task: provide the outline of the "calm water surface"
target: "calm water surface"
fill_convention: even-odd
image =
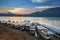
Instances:
[[[60,30],[60,17],[0,17],[0,20],[5,20],[18,21],[20,23],[24,21],[25,20],[30,20],[32,22],[39,22],[41,24],[48,25],[49,26]]]

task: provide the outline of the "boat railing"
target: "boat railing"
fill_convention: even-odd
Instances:
[[[46,28],[55,34],[56,32],[57,34],[57,32],[45,26],[42,26]]]
[[[58,39],[60,39],[60,36],[59,36],[55,34],[54,35],[52,35]]]
[[[60,39],[60,36],[56,35],[56,34],[60,34],[55,31],[45,26],[42,26],[48,29],[49,30],[54,33],[54,35],[52,35],[58,39]]]

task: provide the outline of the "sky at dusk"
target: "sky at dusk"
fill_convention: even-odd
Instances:
[[[6,13],[10,12],[16,14],[29,14],[37,11],[41,11],[48,8],[60,7],[60,0],[0,0],[0,13]]]

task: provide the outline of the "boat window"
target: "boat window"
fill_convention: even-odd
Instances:
[[[31,26],[34,26],[36,24],[32,23]]]

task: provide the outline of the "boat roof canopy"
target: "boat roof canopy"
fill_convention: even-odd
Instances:
[[[44,27],[40,25],[41,26],[37,26],[38,29],[47,29],[45,28]]]

